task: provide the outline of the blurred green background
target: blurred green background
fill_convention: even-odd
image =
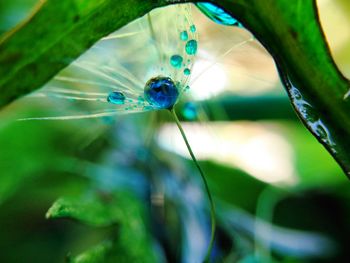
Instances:
[[[13,103],[0,111],[0,262],[103,262],[199,262],[205,252],[209,231],[209,214],[207,201],[197,174],[178,131],[166,112],[143,113],[110,119],[91,119],[68,121],[17,122],[16,118],[30,113],[42,115],[49,111],[66,112],[56,104],[45,103],[35,104],[25,98]],[[272,59],[260,45],[254,41],[241,46],[220,60],[213,50],[213,43],[220,43],[223,49],[250,37],[249,33],[242,29],[224,27],[214,24],[193,7],[193,13],[200,37],[200,53],[217,60],[216,64],[208,69],[204,60],[199,59],[193,73],[193,83],[187,97],[178,107],[189,140],[208,178],[217,206],[218,230],[214,252],[215,262],[350,262],[347,248],[350,234],[350,184],[338,165],[296,117],[280,82]],[[335,60],[345,76],[350,76],[350,4],[345,0],[318,0],[320,18]],[[0,1],[0,34],[5,33],[29,16],[36,0]],[[64,198],[48,213],[47,217],[70,217],[74,219],[46,219],[45,215],[54,202],[60,197]]]

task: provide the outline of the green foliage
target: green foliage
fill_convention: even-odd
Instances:
[[[70,263],[92,263],[107,262],[105,263],[112,262],[116,262],[117,259],[118,261],[118,254],[114,256],[111,252],[113,251],[113,242],[109,241],[107,241],[79,255],[74,258],[69,258],[67,261]]]
[[[40,2],[36,7],[32,15],[20,25],[3,35],[0,39],[0,88],[1,92],[0,101],[0,107],[15,99],[40,87],[59,71],[70,63],[99,39],[149,11],[156,6],[153,1],[130,0],[126,1],[101,0],[95,1],[65,0],[67,1],[52,0]]]
[[[56,218],[67,218],[76,220],[82,223],[97,227],[102,227],[118,225],[117,233],[108,240],[75,257],[71,258],[69,262],[80,263],[88,263],[117,262],[145,262],[156,262],[156,257],[152,248],[152,240],[148,233],[147,226],[145,220],[146,217],[144,208],[139,201],[128,193],[118,192],[118,194],[100,193],[91,194],[77,198],[60,198],[53,204],[45,216],[50,219]]]
[[[349,140],[343,138],[350,138],[350,119],[349,115],[350,107],[348,100],[344,100],[344,96],[350,88],[350,82],[344,78],[335,65],[330,53],[318,20],[316,3],[312,0],[301,0],[291,1],[287,0],[249,1],[224,1],[217,1],[244,24],[264,45],[274,58],[280,73],[281,78],[288,92],[293,105],[300,118],[313,134],[328,150],[337,160],[347,174],[350,170]],[[312,117],[316,115],[324,124],[331,135],[327,136],[313,127],[315,122]],[[300,92],[304,102],[311,105],[311,109],[307,111],[307,107],[299,107],[296,91]]]
[[[117,204],[115,200],[107,200],[110,198],[108,197],[104,200],[102,196],[98,197],[82,198],[79,199],[69,198],[61,198],[56,201],[49,210],[46,215],[47,219],[54,218],[73,218],[89,225],[102,227],[103,226],[108,226],[120,222],[123,218],[123,214],[120,207],[123,207],[123,204],[121,204],[119,199]],[[130,208],[129,212],[133,210]]]

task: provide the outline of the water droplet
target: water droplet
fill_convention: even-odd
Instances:
[[[183,60],[182,56],[178,55],[173,55],[173,57],[172,55],[170,59],[170,63],[173,67],[177,68],[181,68],[181,67]]]
[[[337,153],[337,146],[332,138],[331,133],[321,119],[317,110],[307,101],[305,99],[303,95],[292,83],[287,75],[284,75],[286,80],[288,80],[289,90],[294,105],[300,115],[305,121],[307,125],[314,135],[320,139],[323,142],[328,145],[333,153]]]
[[[318,119],[319,121],[319,116],[316,110],[309,104],[305,102],[306,103],[301,103],[299,107],[300,111],[303,115],[303,116],[307,121],[312,122],[312,123],[317,121]]]
[[[219,24],[228,25],[232,26],[243,27],[243,25],[237,20],[220,8],[211,3],[207,3],[201,2],[196,4],[199,9],[208,17],[215,22]]]
[[[138,105],[144,105],[145,101],[145,99],[141,96],[139,96],[138,99]]]
[[[323,140],[327,141],[328,137],[328,134],[326,130],[321,124],[317,124],[315,127],[315,131],[319,137]]]
[[[188,35],[187,31],[182,31],[180,34],[180,39],[183,41],[187,41],[188,39]]]
[[[192,39],[193,40],[191,40],[187,42],[185,47],[186,51],[186,52],[188,55],[192,55],[196,54],[197,50],[197,41]]]
[[[126,103],[125,102],[125,95],[122,93],[118,91],[114,91],[110,93],[107,98],[107,101],[113,104],[118,104],[118,105]]]
[[[197,118],[197,108],[195,104],[191,102],[188,102],[184,105],[182,113],[185,118],[189,120],[193,120]]]
[[[190,88],[191,87],[187,85],[184,89],[185,92],[188,92]]]
[[[186,68],[184,70],[184,75],[188,76],[188,74],[189,76],[191,72],[190,69]]]
[[[291,94],[293,99],[297,100],[301,100],[302,98],[302,96],[299,90],[295,88],[291,88],[293,89],[290,89],[290,94]]]
[[[190,30],[192,33],[196,32],[196,26],[195,25],[191,25],[190,28]]]
[[[158,108],[165,109],[171,109],[176,102],[178,98],[179,94],[177,87],[171,78],[159,76],[149,80],[146,84],[144,90],[144,95],[146,100],[152,105]]]
[[[144,105],[143,110],[151,110],[154,108],[152,106],[148,105],[146,106],[145,107]]]

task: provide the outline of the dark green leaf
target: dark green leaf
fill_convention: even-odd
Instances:
[[[59,71],[70,63],[99,39],[135,19],[145,14],[155,7],[157,1],[130,0],[126,1],[100,0],[91,1],[71,0],[40,1],[35,11],[26,21],[3,36],[0,40],[0,107],[21,96],[39,88]]]
[[[107,241],[96,246],[71,259],[71,262],[77,263],[134,262],[156,262],[155,258],[155,254],[152,248],[152,240],[149,234],[145,220],[144,208],[138,199],[127,194],[128,193],[121,193],[117,194],[92,194],[78,198],[61,198],[54,203],[47,213],[47,218],[70,218],[89,225],[101,227],[118,224],[118,232],[116,237],[111,241]]]
[[[86,224],[100,227],[107,226],[122,222],[128,217],[140,217],[140,208],[137,202],[125,196],[120,195],[116,196],[108,194],[94,194],[76,198],[70,198],[66,197],[58,199],[50,208],[46,215],[47,218],[71,218],[77,220]]]
[[[109,241],[105,241],[107,242],[102,243],[79,255],[73,258],[68,260],[69,263],[95,263],[104,262],[109,263],[107,262],[112,262],[112,260],[117,260],[113,254],[114,253],[110,253],[113,251],[113,242]]]
[[[318,19],[316,0],[253,0],[249,1],[239,0],[234,1],[224,0],[214,1],[221,5],[230,13],[240,20],[263,44],[273,56],[279,69],[282,80],[288,92],[296,111],[303,122],[308,128],[336,159],[350,177],[350,155],[348,150],[350,146],[350,121],[350,105],[349,100],[345,100],[344,95],[350,90],[350,82],[344,78],[337,68],[331,56],[321,28]]]

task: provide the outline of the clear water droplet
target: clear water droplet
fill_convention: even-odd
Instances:
[[[188,35],[187,31],[182,31],[180,34],[180,39],[183,41],[187,41],[188,39]]]
[[[327,140],[328,136],[328,134],[326,130],[322,125],[318,124],[315,126],[315,130],[318,136],[323,140]]]
[[[315,121],[319,120],[319,115],[315,109],[309,104],[305,102],[306,103],[301,103],[299,107],[300,107],[300,111],[303,115],[304,118],[308,121],[312,123],[317,122]]]
[[[158,108],[163,109],[169,109],[173,107],[177,100],[179,95],[179,92],[176,85],[172,79],[167,77],[158,76],[149,80],[146,84],[144,90],[144,95],[146,100],[152,105]]]
[[[191,40],[189,40],[186,44],[185,49],[187,54],[190,55],[195,55],[197,51],[197,41],[193,39]]]
[[[233,26],[241,27],[242,28],[243,26],[238,20],[234,18],[223,10],[223,9],[218,7],[211,3],[201,2],[196,4],[197,7],[208,17],[215,22],[219,24]]]
[[[110,93],[109,94],[107,98],[107,101],[113,104],[115,104],[120,105],[125,103],[125,99],[126,99],[124,94],[122,92],[116,91],[114,91]]]
[[[188,76],[188,74],[189,76],[191,72],[190,69],[186,68],[184,70],[184,75]]]
[[[183,60],[182,56],[178,55],[173,55],[173,57],[172,55],[170,59],[170,63],[173,67],[177,68],[181,68],[181,67]]]
[[[289,91],[291,95],[292,101],[294,105],[300,114],[303,120],[305,120],[307,125],[312,132],[322,141],[329,146],[331,151],[335,154],[337,152],[336,148],[336,144],[332,138],[330,132],[327,127],[322,121],[317,111],[309,102],[305,100],[303,96],[299,90],[289,82],[290,86]]]
[[[152,106],[148,105],[146,106],[145,107],[144,105],[143,110],[151,110],[154,108]]]
[[[139,96],[138,99],[138,105],[144,105],[145,101],[145,99],[141,96]]]
[[[191,25],[190,28],[190,30],[192,33],[196,32],[196,26],[195,25]]]

